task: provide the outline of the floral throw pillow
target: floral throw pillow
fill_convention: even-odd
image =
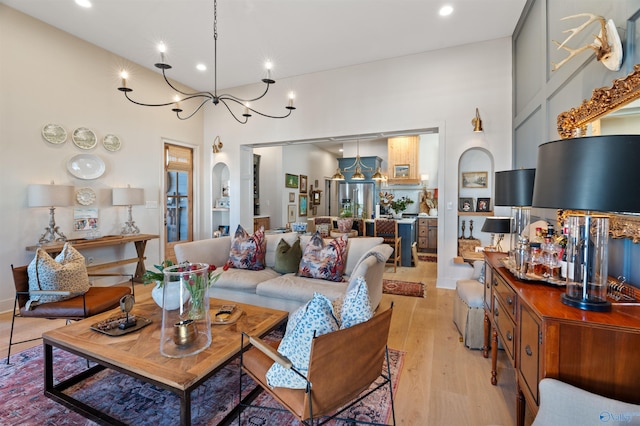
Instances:
[[[345,236],[335,239],[325,245],[324,241],[317,231],[311,238],[303,252],[298,271],[298,276],[314,278],[337,282],[342,281],[342,276],[345,268],[347,241],[347,237]]]
[[[90,285],[85,264],[85,257],[69,244],[67,242],[60,253],[54,259],[45,251],[39,248],[37,249],[35,257],[27,268],[30,291],[47,290],[69,291],[77,293],[84,293],[89,290]],[[78,295],[32,295],[30,297],[30,305],[36,303],[43,303],[59,301],[71,298]]]
[[[278,352],[285,356],[292,362],[294,367],[302,374],[306,376],[308,370],[311,346],[314,335],[318,336],[338,330],[339,326],[334,313],[331,301],[319,293],[314,293],[313,299],[290,315],[284,336],[278,348]],[[267,383],[273,387],[283,387],[303,390],[306,386],[306,381],[291,370],[287,369],[275,362],[266,373]]]
[[[248,234],[240,224],[238,227],[232,239],[229,257],[227,265],[232,268],[254,270],[260,270],[265,269],[266,241],[263,226],[252,235]]]

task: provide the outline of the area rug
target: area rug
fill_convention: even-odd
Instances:
[[[437,262],[437,254],[418,254],[418,259],[419,261],[432,262]]]
[[[114,371],[104,370],[91,378],[66,391],[76,398],[130,425],[174,425],[179,423],[179,398],[170,392]],[[44,396],[43,391],[43,351],[41,345],[12,356],[12,365],[1,364],[0,369],[0,424],[5,426],[12,425],[77,425],[87,426],[97,424]],[[216,425],[237,403],[239,365],[237,360],[222,369],[192,393],[192,425]],[[391,407],[387,391],[379,390],[346,412],[345,417],[363,419],[367,421],[386,422],[390,415]],[[249,408],[242,415],[242,426],[300,425],[290,414],[262,409]],[[87,368],[85,360],[62,350],[54,349],[54,357],[56,380],[61,380]],[[390,349],[390,358],[394,392],[397,387],[405,353]],[[261,405],[278,405],[269,395],[263,392],[254,403]],[[243,383],[243,393],[247,393],[256,386],[248,376]],[[345,422],[335,421],[330,425],[340,425]]]
[[[426,292],[424,283],[419,282],[415,282],[396,280],[383,279],[383,293],[387,294],[407,296],[420,297],[424,298],[426,296]]]

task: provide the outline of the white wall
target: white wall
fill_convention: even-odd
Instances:
[[[289,90],[295,90],[297,108],[292,117],[284,120],[270,120],[254,117],[248,126],[237,125],[224,109],[207,108],[205,122],[205,140],[213,140],[216,134],[220,134],[233,164],[238,164],[240,157],[240,145],[358,134],[424,128],[438,128],[440,153],[438,182],[441,210],[439,217],[439,239],[438,286],[453,288],[461,270],[451,262],[457,251],[458,160],[462,153],[471,147],[483,147],[492,153],[496,170],[509,169],[511,164],[511,127],[512,107],[511,44],[510,37],[491,41],[306,75],[278,82],[265,100],[252,106],[268,111],[279,111]],[[250,223],[252,211],[233,198],[231,216],[232,228],[239,223]],[[232,186],[241,185],[250,163],[231,170]],[[480,110],[485,132],[479,135],[472,132],[471,120],[475,115],[476,106]],[[235,95],[248,97],[259,90],[256,85],[231,90]]]
[[[48,208],[27,208],[26,188],[28,184],[51,182],[91,188],[98,194],[94,207],[99,208],[100,232],[104,235],[119,234],[121,224],[126,218],[126,208],[111,206],[111,188],[128,185],[145,189],[145,200],[157,203],[159,208],[133,207],[133,217],[143,233],[159,234],[163,232],[161,187],[163,158],[163,138],[202,147],[203,116],[184,122],[174,118],[173,113],[166,109],[143,108],[129,103],[116,89],[120,83],[118,72],[125,64],[131,68],[131,82],[141,94],[161,91],[160,76],[101,49],[0,4],[0,174],[0,281],[0,310],[11,309],[14,291],[10,265],[26,265],[35,255],[25,250],[26,246],[34,245],[48,223]],[[52,145],[42,138],[41,129],[47,122],[63,125],[69,133],[79,126],[89,127],[96,133],[99,140],[98,146],[88,151],[81,150],[69,140],[61,145]],[[97,154],[106,164],[106,172],[97,180],[82,180],[74,177],[66,171],[67,160],[80,153]],[[57,208],[56,221],[68,238],[85,237],[84,233],[72,232],[73,208]],[[114,133],[122,139],[122,149],[116,152],[108,152],[99,142],[106,133]],[[147,266],[160,262],[161,254],[160,240],[153,240],[147,246]],[[135,254],[132,245],[96,253],[95,263],[107,257]],[[209,217],[210,202],[202,207]],[[124,270],[133,273],[133,265]]]

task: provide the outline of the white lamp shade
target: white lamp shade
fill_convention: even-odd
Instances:
[[[73,204],[74,186],[49,184],[33,184],[28,186],[28,207],[58,207],[69,206]]]
[[[113,188],[112,193],[112,205],[118,206],[139,205],[144,204],[144,189],[140,188]]]

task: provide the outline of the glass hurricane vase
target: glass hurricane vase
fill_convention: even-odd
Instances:
[[[208,265],[203,263],[189,263],[172,266],[164,269],[164,283],[163,288],[165,293],[174,287],[178,303],[173,305],[164,304],[163,308],[160,350],[162,355],[173,358],[179,358],[196,354],[211,346],[211,323],[209,311],[208,282]],[[170,295],[164,294],[164,300],[168,299]]]

